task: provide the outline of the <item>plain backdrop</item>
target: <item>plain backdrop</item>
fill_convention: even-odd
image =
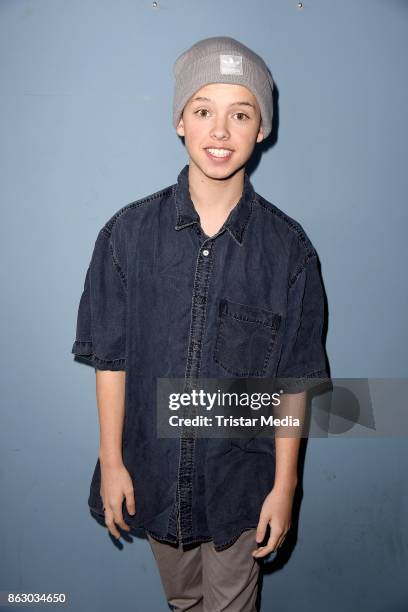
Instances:
[[[306,0],[301,8],[292,0],[159,0],[157,4],[138,0],[0,0],[0,151],[2,328],[0,458],[0,592],[66,593],[68,609],[78,612],[164,612],[167,608],[157,569],[147,540],[137,537],[116,547],[105,529],[90,517],[87,505],[89,484],[99,448],[94,369],[74,362],[70,351],[75,335],[77,309],[89,260],[99,228],[122,206],[174,183],[188,156],[172,125],[173,63],[178,55],[199,39],[220,34],[235,37],[264,57],[276,82],[274,135],[250,168],[255,190],[301,223],[318,251],[328,303],[327,349],[332,377],[407,377],[407,104],[408,3],[401,0]],[[302,496],[293,545],[263,578],[261,611],[404,612],[408,610],[407,564],[408,558],[407,438],[381,437],[310,439],[302,463]]]

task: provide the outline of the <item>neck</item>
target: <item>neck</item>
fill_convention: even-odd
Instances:
[[[227,214],[238,202],[243,192],[245,167],[242,168],[227,179],[214,179],[207,176],[190,160],[188,177],[189,179],[189,190],[192,201],[198,213],[204,214],[209,213]]]

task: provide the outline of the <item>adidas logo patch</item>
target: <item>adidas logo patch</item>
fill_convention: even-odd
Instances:
[[[238,55],[220,54],[220,70],[221,74],[236,74],[241,75],[243,74],[242,63],[242,56]]]

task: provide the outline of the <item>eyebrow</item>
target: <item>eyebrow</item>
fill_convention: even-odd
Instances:
[[[255,106],[251,103],[247,101],[238,101],[230,104],[229,106],[239,105],[242,106],[249,106],[256,110]],[[203,97],[199,96],[201,97],[197,97],[192,100],[193,102],[197,101],[201,101],[214,102],[213,100],[207,97]]]

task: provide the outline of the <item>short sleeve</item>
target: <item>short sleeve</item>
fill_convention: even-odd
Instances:
[[[102,227],[96,240],[91,260],[86,273],[84,285],[79,305],[77,318],[76,335],[71,352],[99,370],[126,370],[126,335],[127,287],[126,276],[117,256],[109,230]]]
[[[292,379],[282,382],[282,387],[289,393],[300,392],[309,388],[315,384],[314,378],[328,378],[326,363],[326,356],[322,336],[325,313],[325,305],[323,288],[317,262],[317,257],[314,253],[307,261],[296,279],[288,290],[288,303],[286,324],[279,363],[277,371],[277,378]]]

